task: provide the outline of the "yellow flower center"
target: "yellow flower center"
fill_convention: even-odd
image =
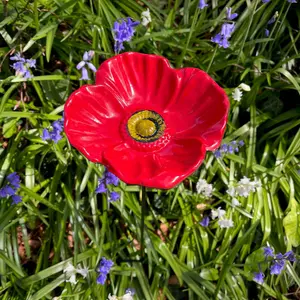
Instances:
[[[141,120],[136,123],[136,133],[142,137],[149,137],[156,133],[156,128],[155,124],[152,120],[146,119],[142,120]]]
[[[146,110],[142,110],[144,111],[139,111],[133,114],[129,119],[127,123],[127,130],[130,136],[135,140],[141,142],[151,142],[159,139],[162,135],[165,129],[165,124],[163,119],[157,112]]]

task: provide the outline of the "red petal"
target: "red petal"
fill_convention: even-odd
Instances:
[[[96,84],[106,85],[115,94],[119,94],[124,105],[129,106],[132,113],[133,112],[140,109],[156,110],[159,114],[165,106],[172,100],[176,92],[179,81],[177,72],[169,66],[168,60],[162,57],[155,55],[149,55],[138,53],[128,52],[113,57],[102,64],[96,74]]]
[[[229,108],[229,101],[223,89],[216,84],[209,75],[199,69],[191,68],[185,68],[177,71],[181,78],[180,88],[176,99],[168,105],[164,112],[163,116],[172,129],[173,133],[178,137],[201,138],[207,150],[213,150],[219,147],[225,130]]]
[[[73,93],[69,98],[64,108],[65,120],[64,129],[71,144],[79,150],[90,160],[94,162],[102,162],[102,152],[109,147],[119,144],[121,141],[120,125],[124,117],[124,109],[112,93],[102,86],[85,85]]]
[[[188,176],[192,174],[199,166],[205,157],[205,148],[199,140],[195,139],[174,139],[164,148],[160,151],[154,152],[153,153],[136,151],[132,149],[126,144],[121,144],[115,147],[112,147],[104,152],[104,163],[110,171],[120,178],[120,179],[129,184],[136,184],[154,188],[161,188],[168,189],[173,187],[179,183]]]

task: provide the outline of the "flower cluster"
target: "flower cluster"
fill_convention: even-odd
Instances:
[[[247,92],[251,90],[250,86],[244,83],[241,83],[239,86],[234,89],[232,93],[232,97],[235,101],[240,102],[242,98],[243,94],[242,90],[243,91],[247,91]]]
[[[15,61],[12,66],[12,68],[16,71],[16,75],[20,75],[26,79],[32,78],[32,74],[30,72],[30,68],[36,68],[36,60],[34,59],[26,59],[22,57],[20,53],[16,53],[15,55],[10,57],[10,60]]]
[[[85,51],[83,55],[83,60],[77,64],[76,68],[82,72],[82,78],[81,76],[80,80],[90,80],[89,76],[88,75],[88,71],[86,67],[88,67],[91,71],[95,72],[97,71],[95,67],[90,61],[93,57],[94,55],[94,51],[90,50],[91,51]]]
[[[273,275],[280,275],[284,268],[287,261],[291,262],[295,262],[296,260],[295,255],[292,250],[287,252],[284,254],[280,253],[276,254],[274,254],[274,250],[270,247],[263,247],[264,253],[265,260],[271,258],[270,262],[271,262],[270,270],[270,274]],[[260,284],[263,284],[265,275],[261,271],[259,272],[255,272],[253,278],[254,281]]]
[[[108,199],[110,202],[114,202],[118,200],[120,198],[120,194],[114,191],[109,191],[107,187],[107,185],[111,185],[118,186],[119,181],[118,177],[113,174],[107,170],[104,171],[103,177],[98,180],[98,185],[95,191],[97,194],[100,193],[108,193]]]
[[[15,172],[14,172],[10,174],[6,177],[8,184],[1,188],[0,191],[0,198],[4,198],[11,197],[13,202],[13,204],[17,204],[21,202],[22,198],[20,197],[22,196],[16,195],[16,193],[20,187],[20,179],[19,175]]]
[[[230,219],[228,219],[225,217],[226,213],[226,211],[222,209],[220,208],[222,207],[218,207],[217,210],[212,210],[211,212],[211,216],[212,220],[216,220],[214,219],[218,218],[218,224],[220,227],[221,228],[230,228],[234,226],[234,222]],[[209,224],[210,220],[208,216],[205,216],[199,224],[204,227],[207,227]]]
[[[114,264],[112,260],[108,260],[104,257],[103,256],[100,262],[99,266],[97,270],[99,273],[98,277],[97,278],[97,284],[99,284],[104,285],[107,278],[107,276],[110,271],[110,270]]]
[[[147,10],[142,12],[141,15],[142,20],[141,24],[144,26],[146,26],[152,21],[149,8],[147,8]]]
[[[214,154],[216,158],[220,158],[223,156],[221,155],[228,154],[226,153],[232,154],[235,152],[239,152],[239,148],[243,146],[244,146],[244,141],[242,140],[238,141],[233,141],[228,144],[222,144],[220,148],[215,151]]]
[[[230,46],[228,40],[231,36],[235,28],[235,23],[224,23],[223,25],[222,23],[221,31],[215,36],[211,38],[211,41],[218,44],[220,47],[227,48]],[[231,21],[237,17],[239,15],[236,13],[232,14],[231,11],[233,9],[229,8],[226,8],[226,18],[230,21]]]
[[[69,261],[66,268],[65,268],[63,272],[65,273],[67,277],[66,282],[70,282],[72,284],[77,284],[76,275],[77,273],[81,274],[83,278],[86,278],[88,274],[88,268],[81,268],[81,267],[79,264],[76,269]]]
[[[109,294],[107,300],[133,300],[133,297],[135,293],[135,289],[131,288],[127,288],[129,289],[126,289],[125,293],[126,294],[120,297],[118,297],[114,295]]]
[[[198,194],[201,194],[205,196],[206,197],[211,197],[213,188],[212,185],[213,184],[209,184],[203,179],[199,179],[196,185],[196,189]]]
[[[61,132],[62,134],[64,123],[64,117],[60,118],[62,119],[53,122],[51,126],[52,128],[52,130],[50,132],[47,128],[43,129],[42,138],[44,141],[49,140],[51,140],[55,142],[55,143],[59,143],[57,142],[62,139]]]
[[[115,21],[113,27],[114,40],[115,40],[114,50],[117,54],[118,53],[125,48],[123,44],[125,41],[128,42],[131,40],[134,35],[135,31],[135,27],[141,22],[135,21],[134,23],[131,18],[127,17],[126,19],[122,19],[119,21]]]

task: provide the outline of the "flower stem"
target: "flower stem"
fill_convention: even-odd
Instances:
[[[145,222],[144,217],[145,219],[146,208],[147,204],[146,199],[146,187],[142,186],[141,187],[141,197],[142,201],[141,214],[141,249],[140,247],[141,253],[142,258],[144,255],[144,238]]]

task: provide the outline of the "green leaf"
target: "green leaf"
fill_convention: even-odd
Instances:
[[[11,120],[5,123],[4,122],[3,129],[3,135],[5,138],[9,138],[13,136],[17,131],[17,125],[18,119],[11,119]]]
[[[200,277],[202,277],[202,278],[207,280],[212,281],[218,280],[219,276],[218,274],[218,270],[213,268],[209,268],[211,269],[202,269],[200,273]]]
[[[252,278],[252,274],[255,272],[263,271],[267,269],[268,264],[264,256],[264,252],[263,248],[261,248],[253,252],[246,258],[244,268],[245,272],[249,274]]]
[[[290,211],[283,220],[283,225],[285,229],[286,235],[288,240],[292,245],[294,247],[298,247],[300,244],[300,207],[296,200],[292,199],[290,203],[291,210]]]

